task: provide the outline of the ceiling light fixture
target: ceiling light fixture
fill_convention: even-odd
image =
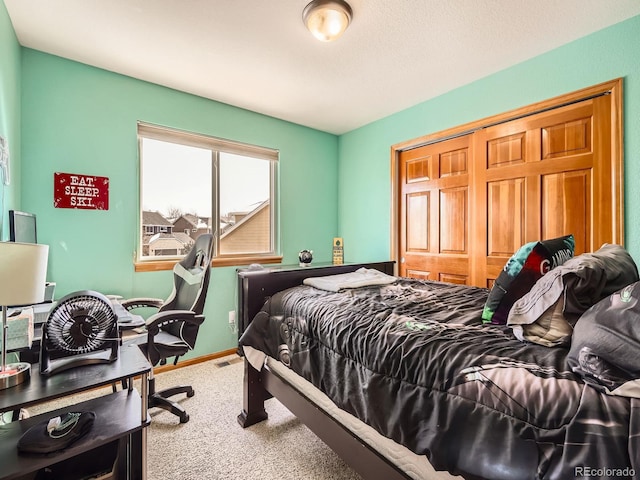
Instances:
[[[350,23],[353,13],[351,7],[344,0],[313,0],[303,9],[303,20],[306,26],[309,30],[317,39],[327,42],[335,40],[342,35]]]

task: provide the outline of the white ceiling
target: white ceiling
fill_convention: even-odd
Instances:
[[[332,43],[319,42],[305,29],[300,16],[308,0],[4,0],[20,44],[27,47],[339,135],[451,90],[640,13],[640,0],[348,0],[355,13],[350,27],[340,39]]]

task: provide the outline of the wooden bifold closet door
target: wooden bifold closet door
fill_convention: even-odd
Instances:
[[[614,87],[619,98],[620,81],[594,87],[609,93],[576,92],[570,96],[587,98],[581,101],[552,100],[563,106],[542,108],[538,105],[512,113],[513,120],[481,121],[485,125],[441,141],[435,140],[414,148],[409,145],[398,146],[394,152],[395,171],[394,186],[396,222],[398,273],[404,276],[490,287],[510,256],[525,242],[573,234],[576,242],[575,254],[596,250],[604,243],[622,243],[622,170],[620,100],[610,93]]]
[[[470,268],[469,236],[470,232],[469,203],[471,176],[469,172],[471,136],[467,135],[462,137],[432,144],[400,153],[401,223],[401,243],[404,247],[399,275],[411,277],[460,283],[468,283]]]

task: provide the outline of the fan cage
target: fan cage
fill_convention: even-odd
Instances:
[[[107,299],[92,293],[85,292],[62,299],[52,310],[46,323],[47,336],[54,348],[72,354],[79,354],[91,352],[105,348],[105,344],[113,337],[117,327],[117,318],[110,303]]]

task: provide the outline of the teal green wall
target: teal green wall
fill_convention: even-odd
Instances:
[[[11,23],[5,7],[4,2],[0,2],[0,135],[8,141],[11,155],[10,162],[10,171],[11,181],[10,186],[5,186],[0,180],[0,240],[6,240],[8,236],[8,222],[7,213],[9,209],[15,208],[19,205],[20,187],[20,160],[21,154],[20,107],[21,76],[20,61],[20,47],[18,43]]]
[[[330,261],[332,240],[337,232],[337,137],[300,126],[25,48],[22,52],[22,164],[23,172],[21,208],[37,214],[39,241],[50,245],[48,278],[57,283],[56,298],[82,288],[123,295],[165,297],[170,293],[172,277],[169,271],[135,273],[133,263],[138,227],[138,162],[136,124],[138,120],[273,148],[280,149],[279,180],[281,240],[285,263],[297,263],[297,251],[306,248],[313,249],[318,261]],[[213,268],[205,312],[207,319],[191,357],[235,347],[237,341],[228,324],[228,312],[236,308],[235,267]],[[53,206],[53,172],[64,172],[109,177],[109,207],[107,211],[60,209]],[[175,188],[191,188],[187,184]]]
[[[345,261],[387,260],[390,254],[390,145],[619,77],[624,78],[626,244],[636,260],[640,259],[639,213],[640,205],[640,64],[635,53],[640,45],[640,17],[636,17],[498,73],[338,137],[28,49],[20,48],[3,5],[0,1],[0,134],[9,137],[12,155],[12,183],[5,192],[6,209],[17,207],[38,214],[40,240],[51,245],[48,279],[58,282],[57,296],[85,288],[128,296],[166,296],[170,291],[171,272],[134,273],[133,265],[137,227],[138,195],[136,124],[139,120],[280,149],[281,156],[279,176],[281,237],[285,263],[295,263],[298,250],[312,248],[317,261],[331,260],[331,238],[339,233],[345,239]],[[192,357],[235,347],[235,336],[227,326],[227,312],[236,308],[235,268],[213,268],[206,313],[207,320]],[[53,208],[53,174],[58,171],[110,177],[110,207],[107,212]]]
[[[363,127],[341,136],[339,142],[339,229],[345,243],[345,257],[352,261],[367,261],[387,259],[390,255],[391,181],[390,146],[405,141],[593,85],[620,77],[624,77],[625,244],[636,260],[640,261],[640,122],[640,15],[540,56]]]

